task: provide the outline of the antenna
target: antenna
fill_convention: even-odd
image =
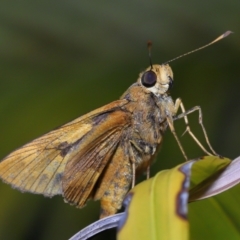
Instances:
[[[151,68],[152,69],[153,68],[152,65],[151,53],[152,43],[151,41],[148,41],[147,44],[149,56],[149,60]]]
[[[168,64],[168,63],[173,61],[182,57],[190,54],[203,49],[215,43],[220,40],[221,40],[234,32],[230,31],[227,31],[220,36],[211,42],[201,47],[186,53],[181,55],[166,62],[163,64]]]

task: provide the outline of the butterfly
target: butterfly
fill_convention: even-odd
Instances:
[[[185,158],[187,157],[175,132],[173,123],[175,119],[184,118],[187,124],[187,114],[200,109],[191,109],[186,112],[180,99],[174,102],[169,93],[173,83],[173,73],[171,68],[168,64],[152,65],[139,75],[137,82],[130,86],[120,99],[90,112],[34,140],[11,153],[0,162],[0,178],[20,191],[41,194],[48,197],[62,195],[65,201],[78,207],[83,207],[89,199],[101,200],[101,218],[115,214],[121,208],[123,200],[130,188],[134,186],[136,176],[149,169],[158,152],[162,142],[164,133],[169,126]],[[184,113],[176,115],[180,107]],[[207,142],[212,149],[205,132],[203,127]],[[193,134],[187,125],[187,132]],[[209,154],[202,146],[203,150]]]

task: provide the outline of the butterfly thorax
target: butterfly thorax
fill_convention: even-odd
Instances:
[[[121,98],[126,99],[130,102],[123,106],[123,110],[131,114],[131,128],[126,129],[127,133],[126,134],[127,141],[130,142],[129,146],[132,150],[136,162],[137,172],[139,173],[145,170],[150,165],[154,158],[161,144],[163,139],[163,135],[168,125],[166,120],[167,114],[172,114],[167,109],[171,109],[170,107],[174,105],[171,97],[167,94],[163,94],[157,97],[151,92],[142,87],[139,83],[135,83],[127,90]]]

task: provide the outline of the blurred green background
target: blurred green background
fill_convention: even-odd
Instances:
[[[240,56],[240,2],[235,0],[223,1],[216,0],[190,1],[114,1],[80,1],[46,0],[36,1],[25,0],[19,1],[9,0],[0,2],[0,127],[1,131],[0,146],[0,154],[2,158],[16,148],[48,131],[98,107],[117,99],[137,78],[139,73],[149,65],[146,43],[149,39],[153,41],[152,59],[154,63],[163,63],[179,55],[208,43],[227,30],[232,30],[235,34],[204,50],[175,61],[171,63],[175,76],[174,87],[172,91],[173,98],[181,97],[187,109],[197,105],[202,107],[205,124],[211,143],[219,154],[232,158],[239,156],[240,110],[239,98],[240,84]],[[0,182],[0,239],[67,239],[82,228],[97,219],[99,214],[99,203],[91,202],[81,211],[64,203],[61,195],[50,199],[27,193],[23,194]],[[184,160],[172,135],[168,129],[159,157],[152,168],[152,174],[162,168],[171,167]],[[204,154],[186,134],[181,140],[190,159]],[[203,143],[205,143],[198,122],[198,114],[194,113],[189,119],[193,130]],[[175,123],[179,136],[184,132],[184,124],[180,121]],[[109,235],[102,234],[93,239],[111,239]]]

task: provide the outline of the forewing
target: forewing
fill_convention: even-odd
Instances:
[[[131,119],[127,112],[119,111],[115,111],[105,116],[104,120],[95,127],[96,129],[94,130],[92,135],[90,134],[84,138],[84,146],[82,146],[81,151],[76,151],[68,162],[65,169],[64,173],[63,182],[63,195],[67,201],[80,207],[84,206],[86,200],[92,196],[94,188],[96,185],[97,181],[106,167],[110,164],[113,155],[117,148],[120,141],[124,136],[124,130],[129,127],[131,123]]]
[[[3,159],[0,165],[0,176],[2,180],[10,184],[14,187],[22,191],[26,191],[34,193],[44,194],[46,196],[51,196],[59,194],[62,194],[62,177],[66,164],[71,158],[72,154],[76,151],[81,152],[81,148],[84,148],[84,138],[91,136],[98,138],[98,136],[93,134],[96,129],[96,125],[103,120],[106,115],[118,109],[127,102],[124,100],[119,100],[104,106],[78,118],[71,122],[66,124],[59,128],[48,133],[16,150]]]

